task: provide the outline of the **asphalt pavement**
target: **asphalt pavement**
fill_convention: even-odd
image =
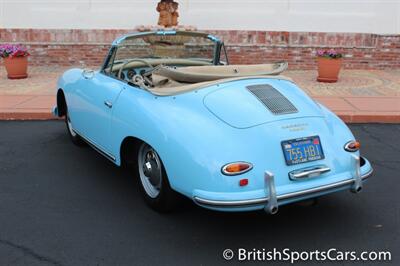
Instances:
[[[282,250],[287,247],[292,251],[328,250],[332,248],[343,251],[392,251],[392,262],[381,263],[385,265],[399,265],[400,237],[400,137],[400,125],[352,125],[351,129],[362,144],[362,153],[372,162],[375,172],[360,195],[344,192],[333,194],[320,198],[317,204],[296,204],[281,207],[277,215],[271,216],[261,212],[239,213],[224,213],[207,210],[196,206],[188,199],[176,212],[169,214],[160,214],[149,209],[141,198],[135,175],[115,166],[89,147],[77,147],[71,143],[66,133],[64,123],[60,121],[14,122],[0,122],[0,266],[11,265],[216,265],[238,265],[238,260],[225,261],[221,253],[228,248],[236,252],[240,248],[263,250]],[[337,262],[333,265],[357,265],[361,262]],[[321,265],[320,262],[307,263],[303,262],[294,264]],[[282,263],[260,262],[265,265],[277,265]],[[362,265],[379,265],[370,261]]]

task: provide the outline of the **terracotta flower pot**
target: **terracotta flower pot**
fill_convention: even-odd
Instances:
[[[342,62],[342,58],[338,58],[336,59],[320,57],[317,59],[318,67],[318,76],[317,81],[321,82],[325,82],[332,83],[337,82]]]
[[[4,64],[8,74],[8,78],[11,79],[23,79],[28,77],[27,71],[28,67],[28,62],[27,57],[15,57],[11,58],[7,57],[8,58],[4,58]]]

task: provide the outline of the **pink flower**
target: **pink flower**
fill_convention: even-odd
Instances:
[[[319,49],[321,50],[317,50],[317,56],[321,57],[330,58],[341,58],[342,56],[342,54],[337,52],[336,50],[332,49],[326,50],[328,49]]]
[[[318,56],[323,56],[325,54],[325,50],[318,50],[317,53]]]
[[[7,57],[13,58],[14,57],[25,57],[30,55],[25,47],[20,46],[22,45],[8,44],[2,44],[4,45],[0,45],[0,57],[6,58]]]

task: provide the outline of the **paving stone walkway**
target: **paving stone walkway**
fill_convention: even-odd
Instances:
[[[322,103],[339,115],[346,122],[369,122],[392,123],[400,123],[400,70],[385,71],[379,70],[345,70],[341,72],[340,79],[337,83],[321,83],[316,81],[316,71],[307,70],[305,71],[288,71],[283,74],[290,77],[313,98]],[[7,80],[4,68],[0,68],[0,119],[52,119],[51,110],[55,103],[56,84],[58,77],[68,68],[58,67],[30,67],[29,72],[29,78],[22,80]]]

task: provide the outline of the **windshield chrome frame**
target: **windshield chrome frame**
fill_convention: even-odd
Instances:
[[[223,46],[223,42],[218,38],[212,35],[205,33],[201,32],[181,31],[176,31],[170,30],[172,31],[163,31],[143,32],[133,33],[124,35],[120,37],[113,41],[112,45],[103,63],[101,70],[104,74],[104,71],[107,67],[111,60],[113,55],[121,44],[126,40],[138,38],[146,36],[155,35],[184,35],[196,37],[202,37],[211,40],[215,45],[214,50],[213,61],[213,65],[218,65],[220,62],[220,54]]]

